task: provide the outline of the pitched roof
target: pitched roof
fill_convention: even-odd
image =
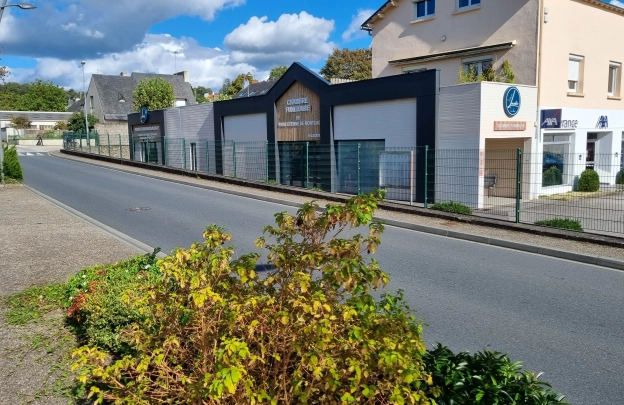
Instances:
[[[237,94],[236,98],[241,97],[261,96],[266,95],[276,82],[277,81],[264,81],[260,82],[251,84],[246,88],[242,90]]]
[[[83,111],[85,102],[84,103],[84,99],[78,99],[80,100],[76,100],[72,105],[68,107],[68,112],[79,112]]]
[[[70,112],[44,112],[22,111],[0,111],[0,120],[9,120],[15,116],[25,116],[32,121],[51,121],[55,122],[67,120],[73,114]]]
[[[127,120],[127,115],[135,112],[132,107],[133,99],[133,91],[142,79],[151,78],[163,78],[173,86],[175,99],[186,99],[189,106],[197,103],[190,83],[184,81],[183,77],[179,75],[154,74],[133,72],[130,76],[104,75],[93,75],[92,80],[96,87],[105,119]]]

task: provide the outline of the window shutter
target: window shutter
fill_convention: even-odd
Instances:
[[[580,63],[580,61],[574,60],[569,60],[569,73],[568,80],[573,81],[579,81]]]

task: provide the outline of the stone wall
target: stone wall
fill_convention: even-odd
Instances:
[[[101,135],[111,134],[112,135],[117,135],[121,134],[127,138],[128,134],[128,122],[120,122],[118,123],[99,123],[95,125],[95,130]]]

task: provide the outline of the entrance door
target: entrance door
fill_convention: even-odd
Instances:
[[[306,187],[307,172],[306,163],[306,144],[299,142],[278,142],[280,166],[280,184],[289,185],[299,187]]]
[[[158,163],[159,161],[158,151],[158,147],[156,142],[152,142],[146,141],[141,144],[142,154],[142,161],[148,163]]]
[[[190,146],[190,155],[191,169],[192,171],[196,171],[198,170],[197,159],[197,152],[196,143],[191,143]]]
[[[595,157],[596,147],[597,133],[588,133],[588,137],[586,149],[586,168],[594,170],[595,165]]]

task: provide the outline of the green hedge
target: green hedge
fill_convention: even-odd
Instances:
[[[600,181],[599,176],[597,172],[591,169],[586,169],[581,175],[578,184],[578,191],[585,192],[597,192],[600,188]]]
[[[543,179],[542,186],[548,186],[559,185],[563,183],[562,178],[562,172],[556,167],[552,167],[543,172]]]
[[[2,167],[3,172],[6,178],[18,181],[23,181],[23,174],[22,169],[20,164],[15,146],[10,147],[4,147],[4,159]]]

